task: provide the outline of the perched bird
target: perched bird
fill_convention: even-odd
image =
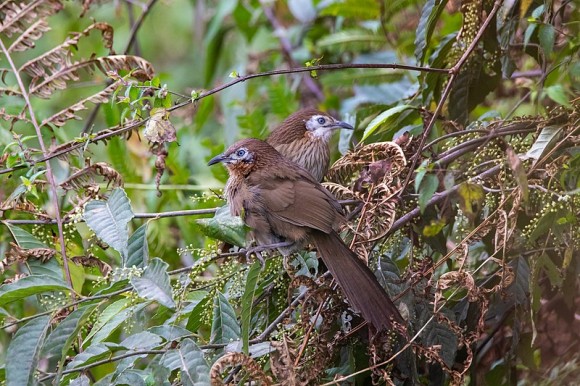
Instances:
[[[298,164],[311,173],[314,178],[319,182],[321,182],[329,167],[330,161],[330,154],[329,143],[332,133],[337,129],[344,129],[355,130],[350,124],[335,119],[327,114],[311,108],[300,110],[293,114],[283,121],[281,125],[272,131],[266,141],[285,157]]]
[[[286,244],[278,248],[283,255],[287,256],[308,242],[313,243],[323,261],[344,292],[352,307],[361,312],[362,316],[378,330],[383,330],[392,326],[392,321],[404,322],[397,309],[372,272],[342,241],[335,228],[344,221],[340,204],[310,173],[284,157],[266,142],[255,139],[246,139],[233,144],[223,153],[210,160],[208,164],[224,163],[230,173],[226,188],[226,196],[232,215],[241,217],[252,230],[258,245]]]

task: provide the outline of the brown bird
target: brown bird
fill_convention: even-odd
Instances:
[[[246,139],[233,144],[223,153],[210,160],[208,166],[221,162],[225,164],[230,175],[226,187],[226,196],[232,215],[241,217],[252,230],[258,245],[266,245],[284,243],[288,244],[278,249],[286,257],[306,243],[310,242],[314,244],[321,258],[343,291],[353,308],[361,312],[362,316],[378,330],[390,328],[393,320],[403,324],[404,320],[369,268],[345,245],[335,229],[344,221],[340,205],[332,195],[305,170],[284,157],[266,142],[255,139]]]
[[[311,173],[314,178],[320,182],[328,170],[330,161],[330,155],[329,142],[333,132],[337,129],[345,129],[354,130],[353,126],[345,122],[339,121],[335,119],[327,114],[312,108],[308,108],[300,110],[293,114],[283,121],[281,125],[272,131],[266,141],[285,157],[298,164]]]

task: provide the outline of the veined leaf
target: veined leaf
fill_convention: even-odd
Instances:
[[[249,338],[252,307],[254,300],[254,296],[261,269],[261,265],[259,261],[255,261],[252,265],[247,273],[245,289],[241,299],[242,308],[241,315],[241,333],[244,353],[248,354],[249,350]]]
[[[538,137],[530,149],[526,154],[526,158],[531,158],[536,162],[544,156],[552,147],[556,141],[563,127],[551,126],[546,126],[540,133]]]
[[[228,343],[234,340],[240,339],[241,331],[233,308],[222,293],[218,293],[214,301],[213,318],[211,336],[211,343]]]
[[[9,230],[14,238],[17,244],[23,249],[48,248],[49,248],[46,244],[42,242],[25,230],[17,226],[8,223],[3,221],[1,223],[5,225]]]
[[[403,112],[410,109],[414,108],[413,106],[404,104],[406,105],[399,105],[391,108],[383,112],[373,119],[365,129],[362,140],[360,141],[365,141],[368,137],[375,133],[380,127],[385,126],[392,124],[395,119]],[[398,127],[394,129],[398,129]]]
[[[19,280],[13,283],[2,285],[0,287],[0,307],[8,303],[18,300],[23,300],[25,297],[49,291],[70,290],[66,283],[53,277],[47,276],[30,275]]]
[[[149,255],[148,245],[147,240],[147,223],[145,223],[134,232],[128,240],[128,253],[126,261],[123,265],[127,267],[142,267],[148,263]]]
[[[108,201],[94,200],[87,203],[85,208],[84,217],[87,224],[95,233],[98,237],[126,257],[127,256],[128,232],[128,223],[134,216],[129,200],[124,190],[120,188],[116,188],[107,200]]]
[[[204,353],[200,349],[191,339],[186,339],[181,342],[179,348],[168,351],[161,359],[161,364],[171,370],[181,369],[180,378],[184,385],[191,386],[210,386],[209,366],[204,357]]]
[[[175,308],[175,303],[172,297],[172,290],[169,276],[167,272],[168,264],[160,259],[158,258],[154,258],[144,271],[142,277],[134,277],[131,279],[131,283],[137,292],[139,296],[145,299],[157,301],[159,303],[169,308]]]
[[[18,386],[36,384],[34,380],[34,375],[38,363],[39,355],[46,333],[50,325],[50,316],[46,315],[32,320],[18,330],[7,349],[6,358],[6,386]]]
[[[229,206],[225,205],[217,210],[213,218],[195,220],[200,227],[202,232],[209,237],[225,241],[235,245],[242,246],[246,245],[246,228],[241,218],[232,216],[230,213]]]
[[[425,55],[426,57],[427,48],[437,21],[441,13],[447,4],[447,0],[428,0],[423,7],[416,33],[415,44],[415,57],[420,65],[424,63]]]

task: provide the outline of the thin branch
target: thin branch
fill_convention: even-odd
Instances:
[[[75,293],[73,287],[71,274],[69,268],[63,229],[63,224],[60,211],[59,198],[57,190],[57,186],[50,163],[46,162],[46,175],[52,195],[51,199],[55,214],[58,231],[59,240],[65,275],[68,284],[71,291],[70,293],[73,301],[75,300]],[[0,40],[0,47],[4,53],[5,57],[13,71],[13,74],[18,84],[30,115],[30,120],[34,126],[38,141],[44,156],[48,153],[42,134],[41,129],[35,116],[35,113],[29,98],[28,92],[13,61],[1,38]]]
[[[393,69],[448,74],[450,70],[444,69],[415,66],[395,64],[381,64],[377,63],[363,64],[357,64],[350,63],[346,64],[330,64],[277,70],[241,76],[229,82],[208,91],[202,93],[195,98],[176,105],[168,109],[169,112],[183,107],[217,93],[223,90],[245,81],[256,78],[305,72],[316,71],[328,71],[346,69]],[[74,140],[69,142],[70,145],[57,152],[46,155],[36,160],[31,160],[25,163],[10,168],[0,169],[0,175],[10,173],[20,169],[27,168],[54,158],[62,156],[86,146],[86,142],[79,142]],[[88,140],[88,143],[92,144],[115,137],[135,129],[145,124],[151,118],[147,118],[130,124],[117,130],[106,132]]]

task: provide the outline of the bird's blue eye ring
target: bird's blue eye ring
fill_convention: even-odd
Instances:
[[[318,123],[320,124],[324,124],[326,122],[325,118],[321,117],[317,119]]]
[[[243,157],[245,155],[246,151],[243,149],[241,149],[237,151],[236,154],[239,157]]]

